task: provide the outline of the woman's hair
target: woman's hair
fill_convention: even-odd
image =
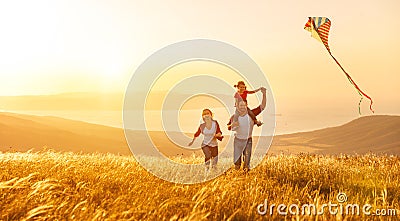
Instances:
[[[207,109],[203,109],[202,114],[203,117],[206,113],[207,112],[211,113],[210,114],[212,118],[213,116],[213,114],[211,110],[206,108]]]
[[[237,81],[239,82],[235,85],[233,86],[236,88],[237,88],[241,85],[245,86],[246,87],[245,83],[243,82],[245,81]]]

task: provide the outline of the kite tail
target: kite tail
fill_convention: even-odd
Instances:
[[[357,90],[357,91],[360,96],[360,100],[358,104],[358,106],[359,114],[362,115],[361,112],[361,103],[363,99],[363,95],[361,94],[359,90]],[[355,83],[354,83],[352,79],[348,77],[349,82],[354,86]]]
[[[359,115],[361,115],[361,108],[360,105],[361,107],[361,103],[363,99],[363,98],[362,94],[358,91],[357,91],[360,96],[360,100],[358,105]]]
[[[361,90],[358,86],[353,80],[351,77],[344,69],[341,65],[332,54],[328,48],[327,48],[329,53],[331,56],[339,66],[345,74],[348,79],[352,85],[356,88],[361,98],[359,102],[359,113],[361,116],[361,112],[360,108],[361,102],[364,96],[368,99],[370,100],[370,109],[373,114],[374,112],[374,110],[372,108],[373,101],[372,101],[371,97],[370,97]]]

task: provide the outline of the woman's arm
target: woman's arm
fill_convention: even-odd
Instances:
[[[194,143],[194,142],[196,138],[195,136],[192,141],[187,145],[190,146]]]
[[[196,138],[200,135],[201,131],[200,125],[197,131],[194,135],[193,140],[187,145],[190,146],[194,143],[194,142]]]
[[[222,132],[219,125],[217,121],[215,121],[216,123],[216,135],[215,133],[214,137],[221,141],[223,139]]]

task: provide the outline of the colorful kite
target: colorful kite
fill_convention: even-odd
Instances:
[[[304,28],[305,29],[310,32],[311,32],[311,36],[322,42],[328,51],[331,56],[339,66],[345,74],[348,79],[353,86],[355,87],[361,98],[359,102],[359,112],[361,116],[360,104],[364,96],[370,100],[370,110],[374,113],[373,109],[372,111],[372,106],[373,102],[371,98],[362,91],[340,64],[332,54],[329,47],[328,42],[328,37],[331,24],[331,22],[328,18],[324,17],[309,17],[309,19]]]

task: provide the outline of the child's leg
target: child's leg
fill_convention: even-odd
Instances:
[[[252,111],[247,107],[248,113],[250,117],[254,122],[254,124],[258,125],[256,126],[261,126],[263,124],[260,120],[259,122],[256,117]]]
[[[239,113],[238,109],[236,107],[235,112],[235,113],[233,117],[233,122],[231,123],[236,122],[238,121]]]
[[[253,112],[251,111],[249,107],[247,107],[247,110],[249,115],[254,122],[257,123],[258,120],[257,119]]]

